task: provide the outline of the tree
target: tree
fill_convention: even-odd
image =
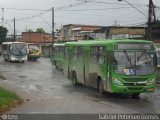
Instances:
[[[38,28],[37,27],[36,32],[42,33],[45,33],[44,29],[42,28]]]
[[[32,29],[28,29],[28,30],[25,31],[27,32],[33,32],[33,30]]]
[[[153,22],[153,26],[156,27],[160,27],[160,20],[157,20],[154,24]]]
[[[0,43],[1,43],[5,41],[6,41],[6,37],[8,32],[7,28],[6,28],[2,26],[0,26]]]

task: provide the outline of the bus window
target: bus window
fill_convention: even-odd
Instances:
[[[91,47],[91,62],[93,63],[97,63],[97,59],[98,47]]]
[[[61,54],[61,56],[64,52],[64,47],[59,47],[59,54]]]
[[[74,54],[73,52],[73,58],[71,59],[76,60],[77,60],[81,61],[83,57],[82,56],[82,52],[83,54],[82,49],[83,51],[82,47],[74,47],[74,52],[73,50]]]
[[[99,57],[98,55],[99,59],[98,57],[98,63],[100,64],[104,64],[105,62],[105,48],[103,47],[99,47]]]
[[[105,48],[101,46],[96,46],[98,47],[95,46],[93,47],[91,47],[91,62],[93,63],[104,64],[105,62]]]
[[[73,50],[73,56],[72,60],[77,60],[77,55],[78,47],[74,47]]]
[[[83,55],[83,53],[82,49],[83,51],[82,47],[78,47],[77,58],[77,59],[81,61],[83,58],[82,53]]]
[[[67,59],[68,59],[68,55],[69,55],[67,51],[68,49],[68,47],[65,47],[64,50],[64,58]]]
[[[3,45],[2,48],[2,54],[7,54],[8,45]]]

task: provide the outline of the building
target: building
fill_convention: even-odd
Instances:
[[[103,27],[101,26],[88,25],[74,24],[67,24],[69,25],[64,25],[58,35],[59,37],[58,36],[57,41],[66,41],[79,40],[83,40],[94,39],[94,37],[89,34],[94,32],[93,31],[97,30]]]
[[[46,57],[50,57],[52,53],[52,35],[48,33],[31,32],[22,32],[22,41],[28,43],[36,43],[41,45],[42,51],[42,55]]]
[[[146,28],[144,27],[132,27],[108,26],[98,26],[90,25],[72,24],[67,24],[69,25],[64,25],[63,27],[58,33],[57,41],[64,41],[81,40],[86,40],[103,39],[121,39],[125,38],[138,39],[144,39],[145,37],[146,32]]]
[[[30,42],[37,43],[52,43],[52,35],[48,33],[44,33],[34,32],[22,32],[22,40],[23,42],[32,43]]]
[[[111,26],[107,26],[109,27],[104,27],[98,30],[96,30],[94,31],[95,35],[94,39],[124,39],[128,38],[135,39],[144,39],[145,35],[145,27],[121,27]]]

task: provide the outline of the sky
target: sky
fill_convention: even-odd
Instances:
[[[9,30],[8,34],[13,34],[13,20],[15,17],[16,21],[16,33],[19,35],[29,29],[31,29],[34,31],[38,28],[43,28],[46,32],[51,33],[52,29],[52,13],[51,8],[54,7],[55,29],[58,29],[67,24],[83,24],[90,25],[111,26],[115,25],[120,26],[131,26],[142,25],[146,23],[148,14],[148,9],[147,5],[149,4],[149,0],[125,0],[120,2],[116,0],[0,0],[0,25],[4,25]],[[160,19],[160,0],[153,0],[153,1],[156,6],[156,13],[157,19]],[[2,18],[4,18],[4,21],[2,21]]]

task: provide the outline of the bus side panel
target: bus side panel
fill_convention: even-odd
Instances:
[[[105,86],[105,90],[109,92],[112,92],[112,68],[113,70],[112,66],[113,68],[112,61],[113,61],[111,56],[111,52],[107,52],[107,66],[106,64],[107,68],[106,72],[107,70],[106,81]]]
[[[104,83],[106,79],[106,62],[105,47],[103,46],[93,46],[92,48],[91,46],[90,55],[89,70],[89,79],[87,83],[92,87],[96,88],[98,87],[98,83],[101,79],[102,83]],[[94,52],[98,50],[100,52]],[[101,49],[101,53],[100,51]]]
[[[84,51],[84,83],[87,87],[89,84],[88,82],[89,78],[89,68],[90,54],[89,47],[86,47]]]
[[[98,66],[95,64],[90,63],[89,66],[89,78],[88,82],[87,82],[89,86],[96,88],[97,88],[97,82],[98,70]]]
[[[73,61],[72,64],[72,71],[75,71],[77,79],[77,82],[83,84],[84,84],[84,62],[82,61]]]
[[[7,49],[5,56],[7,61],[10,61],[11,54],[10,45],[9,46],[8,44]]]
[[[73,48],[71,47],[67,47],[69,46],[65,47],[64,59],[63,64],[63,70],[64,76],[68,77],[66,78],[71,78],[71,68],[70,70],[71,66],[70,63],[71,65],[71,58],[72,56],[71,55],[73,51]]]
[[[84,61],[84,47],[83,47],[77,46],[79,47],[74,47],[74,52],[71,62],[71,70],[73,75],[73,71],[76,76],[78,84],[79,83],[84,84],[84,64],[85,66]]]

